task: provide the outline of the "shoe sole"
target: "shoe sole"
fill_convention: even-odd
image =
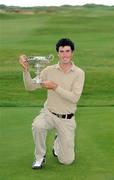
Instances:
[[[36,167],[32,167],[33,171],[34,170],[42,169],[42,166],[37,167],[36,165]]]

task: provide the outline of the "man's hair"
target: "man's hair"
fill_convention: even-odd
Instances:
[[[74,44],[70,39],[66,38],[63,38],[59,40],[56,45],[56,51],[58,52],[59,51],[59,47],[62,46],[62,47],[66,46],[70,46],[72,51],[74,51],[75,47]]]

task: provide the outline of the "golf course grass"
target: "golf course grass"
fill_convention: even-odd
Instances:
[[[53,63],[57,62],[57,56],[56,52],[55,47],[56,42],[62,37],[67,37],[72,39],[76,45],[76,50],[74,54],[74,63],[81,67],[85,71],[86,75],[85,88],[84,86],[83,96],[80,100],[79,105],[84,106],[101,106],[114,105],[113,91],[114,87],[113,81],[114,73],[113,69],[114,65],[114,61],[113,59],[114,55],[113,51],[114,47],[113,38],[113,19],[114,17],[113,8],[109,7],[85,7],[64,7],[56,8],[52,11],[44,11],[37,14],[18,14],[12,13],[0,14],[0,57],[1,55],[0,62],[0,106],[33,106],[42,105],[46,97],[46,93],[45,90],[37,92],[26,92],[23,85],[22,78],[22,70],[18,62],[19,56],[22,54],[26,54],[27,56],[34,55],[43,55],[54,54],[55,57]],[[31,72],[34,77],[34,73],[31,68]]]
[[[63,180],[97,180],[109,180],[113,179],[114,175],[114,158],[113,154],[114,150],[113,142],[114,134],[114,125],[113,121],[114,113],[113,107],[79,107],[77,113],[76,117],[77,125],[76,137],[77,151],[77,158],[75,162],[71,165],[65,166],[60,164],[57,160],[52,154],[52,148],[54,137],[54,130],[48,132],[47,141],[47,146],[46,163],[42,170],[32,170],[31,165],[34,159],[34,143],[33,145],[31,126],[32,120],[39,112],[40,108],[34,107],[1,107],[0,110],[1,119],[0,124],[0,163],[0,180],[30,180],[38,178],[38,179],[45,180],[59,179]]]
[[[114,57],[114,28],[113,24],[114,18],[114,7],[98,6],[80,6],[74,7],[66,6],[56,8],[54,7],[41,9],[32,14],[20,14],[9,12],[6,13],[0,12],[0,180],[31,180],[35,179],[46,180],[114,180],[114,124]],[[86,77],[83,93],[78,104],[78,109],[76,113],[77,130],[76,131],[76,160],[72,165],[66,166],[61,165],[52,155],[52,148],[54,137],[54,130],[49,131],[47,138],[47,148],[46,163],[42,170],[37,171],[31,170],[31,165],[34,159],[34,146],[32,137],[31,126],[32,120],[40,111],[46,98],[46,90],[42,89],[31,92],[25,91],[22,75],[22,70],[18,62],[19,57],[21,54],[32,55],[43,55],[54,54],[54,61],[51,63],[55,63],[58,61],[55,47],[56,42],[63,37],[67,37],[72,39],[76,45],[76,50],[74,54],[74,63],[85,71]],[[34,77],[34,72],[32,68],[30,68],[31,75]]]

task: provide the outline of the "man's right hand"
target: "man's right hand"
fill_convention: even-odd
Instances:
[[[29,65],[26,59],[26,56],[25,55],[21,55],[19,58],[19,62],[22,67],[23,67],[24,71],[28,71]]]

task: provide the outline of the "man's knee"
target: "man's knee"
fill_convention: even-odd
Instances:
[[[59,162],[65,165],[69,165],[73,163],[74,159],[75,159],[73,155],[72,157],[63,157],[65,158],[61,157],[63,158],[58,158]]]
[[[35,130],[42,129],[43,127],[43,125],[40,120],[36,119],[35,119],[32,124],[32,129]]]

